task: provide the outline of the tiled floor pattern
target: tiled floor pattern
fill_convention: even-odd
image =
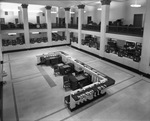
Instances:
[[[150,121],[150,80],[134,73],[116,66],[92,56],[80,51],[67,46],[63,47],[50,48],[26,51],[4,54],[4,69],[9,75],[3,79],[7,81],[7,83],[4,87],[3,103],[3,113],[4,121],[36,121],[34,120],[44,121],[100,121]],[[62,76],[55,77],[53,73],[53,68],[45,66],[40,67],[46,72],[43,74],[41,73],[36,64],[36,56],[41,54],[50,52],[59,51],[59,50],[67,53],[74,58],[78,59],[86,63],[103,73],[111,77],[116,80],[116,84],[108,89],[108,94],[104,97],[87,105],[80,109],[73,112],[69,111],[64,104],[64,96],[69,94],[69,91],[66,93],[62,87]],[[52,79],[56,85],[52,87],[44,77],[44,74]]]

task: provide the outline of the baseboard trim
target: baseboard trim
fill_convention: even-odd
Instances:
[[[138,74],[148,78],[150,79],[150,74],[147,74],[138,70],[128,66],[122,64],[111,60],[104,57],[102,57],[93,53],[87,51],[82,49],[80,49],[71,45],[71,47],[86,53],[96,57],[105,61],[109,62],[113,64],[121,67],[131,71]]]

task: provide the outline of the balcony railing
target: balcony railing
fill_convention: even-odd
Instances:
[[[77,29],[78,29],[78,24],[68,24],[68,28]]]
[[[134,36],[138,36],[142,37],[143,35],[143,28],[141,27],[127,26],[107,26],[107,31],[105,32],[109,33],[113,33],[122,34]]]
[[[100,32],[100,25],[93,25],[83,24],[82,26],[82,30],[87,30],[96,31]]]
[[[24,29],[23,24],[19,24],[10,23],[6,24],[1,24],[1,30],[10,30],[19,29],[23,29],[23,27]]]
[[[52,28],[66,28],[66,26],[67,25],[63,24],[52,23]]]
[[[29,23],[29,29],[46,29],[47,28],[47,24],[46,23],[40,24],[35,24]]]

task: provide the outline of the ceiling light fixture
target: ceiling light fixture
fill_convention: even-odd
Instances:
[[[32,34],[39,34],[39,32],[32,32]]]
[[[52,33],[57,33],[59,31],[52,31]]]
[[[56,13],[58,12],[52,11],[50,12],[52,13]]]
[[[100,1],[96,2],[94,3],[100,3]]]
[[[70,14],[75,14],[75,12],[70,11]]]
[[[137,8],[142,6],[136,2],[138,1],[136,0],[135,0],[135,3],[130,5],[132,7],[136,7]]]
[[[16,33],[8,33],[9,36],[12,36],[18,34]]]
[[[103,9],[101,8],[97,8],[97,10],[101,11]]]

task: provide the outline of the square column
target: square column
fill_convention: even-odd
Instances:
[[[82,34],[82,32],[81,34],[83,20],[84,18],[84,9],[85,5],[78,5],[78,47],[80,50],[81,46]]]
[[[23,21],[22,18],[23,20],[22,15],[23,17],[22,12],[22,7],[17,8],[19,9],[18,14],[18,21],[19,23],[23,23]]]
[[[0,28],[0,62],[4,61],[3,60],[2,51],[2,37],[1,30],[1,26]]]
[[[47,6],[45,7],[46,9],[46,15],[45,13],[46,17],[47,29],[48,45],[51,46],[52,44],[52,31],[51,18],[51,6]]]
[[[24,35],[26,47],[26,49],[30,48],[30,43],[29,30],[28,17],[28,10],[27,9],[28,5],[24,4],[22,4],[22,17],[24,28]]]
[[[102,6],[101,21],[101,34],[100,49],[100,56],[103,57],[104,57],[105,48],[106,42],[107,44],[106,35],[106,28],[108,24],[109,20],[109,16],[110,4],[111,0],[101,0]]]
[[[145,17],[144,30],[143,37],[142,48],[141,59],[139,69],[141,72],[148,73],[150,74],[150,0],[147,0],[146,7],[146,13]]]
[[[1,29],[1,25],[0,27],[0,86],[2,86],[3,77],[2,76],[3,71],[2,68],[3,70],[2,65],[3,61],[2,50],[2,38]],[[1,117],[0,120],[1,121]],[[1,93],[1,92],[0,91],[0,93]],[[0,103],[0,105],[1,105],[1,104]]]
[[[68,30],[68,24],[70,21],[70,8],[66,7],[68,8],[64,8],[65,10],[65,19],[66,29],[65,33],[66,35],[66,39],[69,44],[70,42],[70,34]]]

